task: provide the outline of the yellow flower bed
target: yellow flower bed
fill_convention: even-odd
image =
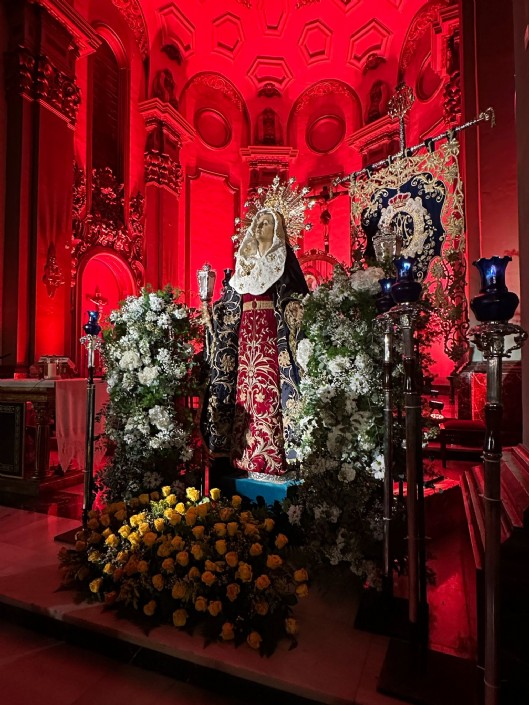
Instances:
[[[179,628],[191,629],[200,622],[206,639],[246,643],[263,654],[271,654],[280,638],[286,637],[294,643],[298,627],[291,608],[308,593],[308,574],[304,568],[294,569],[286,559],[287,536],[277,530],[274,519],[261,508],[242,510],[242,498],[236,495],[229,500],[222,499],[219,489],[212,489],[208,497],[202,497],[197,488],[188,488],[185,498],[177,498],[167,486],[158,492],[143,494],[127,503],[117,502],[90,512],[87,526],[78,533],[75,549],[62,549],[59,555],[63,584],[80,586],[107,604],[134,610],[156,623],[169,623]]]

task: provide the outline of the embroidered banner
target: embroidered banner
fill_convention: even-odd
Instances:
[[[469,349],[467,333],[469,327],[467,302],[465,293],[466,271],[464,223],[462,183],[458,166],[459,141],[451,139],[439,146],[410,156],[395,156],[388,166],[366,175],[364,171],[350,186],[351,204],[351,245],[352,259],[358,259],[358,253],[374,258],[373,239],[378,232],[391,232],[401,243],[400,254],[416,257],[416,278],[423,283],[424,290],[438,316],[446,354],[455,364],[456,369],[465,364]]]

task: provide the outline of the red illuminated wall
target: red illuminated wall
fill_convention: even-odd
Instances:
[[[241,213],[249,190],[269,183],[277,172],[310,186],[318,201],[310,216],[313,226],[298,253],[312,277],[328,274],[333,262],[350,263],[349,199],[341,187],[329,194],[331,181],[398,149],[398,130],[387,114],[387,101],[401,79],[414,89],[416,100],[407,124],[408,144],[444,130],[487,106],[469,94],[477,74],[488,105],[501,96],[502,110],[512,118],[513,94],[509,81],[485,80],[494,65],[508,67],[508,42],[498,42],[493,58],[484,45],[463,54],[459,5],[439,0],[321,0],[259,0],[218,2],[155,0],[75,0],[69,13],[55,0],[28,2],[9,2],[0,40],[6,51],[7,125],[0,116],[0,158],[5,145],[9,185],[3,190],[0,176],[0,216],[4,190],[9,204],[5,220],[1,354],[10,353],[22,371],[43,354],[62,353],[78,358],[78,339],[89,295],[98,288],[108,308],[146,282],[156,287],[171,283],[183,289],[185,300],[196,304],[196,271],[206,260],[219,272],[233,265],[233,218]],[[480,199],[489,218],[484,225],[472,214],[471,255],[516,249],[515,216],[511,214],[500,229],[501,208],[480,189],[480,179],[487,175],[489,188],[507,143],[511,149],[510,125],[487,135],[487,174],[475,173],[476,151],[467,170],[471,213]],[[117,151],[123,189],[92,172],[94,151],[108,135],[96,136],[107,118],[109,133],[119,124]],[[108,95],[108,116],[94,120],[105,86],[105,75],[97,77],[95,55],[103,41],[110,48],[118,68],[114,103]],[[71,82],[58,98],[33,62],[45,55],[54,75]],[[60,276],[52,297],[44,279],[52,244]],[[441,355],[437,371],[443,377],[449,370]],[[517,290],[517,272],[513,266],[510,284]],[[80,102],[72,105],[72,91],[78,91]],[[471,3],[462,2],[464,19]],[[501,165],[511,192],[511,177]]]

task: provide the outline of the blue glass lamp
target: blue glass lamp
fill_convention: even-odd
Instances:
[[[379,282],[381,290],[377,295],[375,301],[376,307],[379,314],[386,313],[393,307],[395,303],[391,294],[392,285],[396,282],[396,278],[381,278]]]
[[[470,306],[479,322],[505,322],[512,318],[519,303],[519,298],[515,293],[508,290],[505,281],[505,272],[507,265],[513,259],[508,256],[500,257],[494,256],[490,258],[481,258],[473,262],[480,274],[481,280],[480,293],[470,301]]]
[[[420,297],[422,289],[422,285],[414,279],[414,274],[413,269],[415,261],[413,257],[401,256],[393,260],[397,276],[396,281],[391,287],[391,294],[394,300],[398,304],[416,302]]]
[[[98,322],[99,316],[99,311],[87,311],[88,317],[88,321],[83,325],[83,329],[86,335],[90,335],[97,336],[101,330],[101,327]]]

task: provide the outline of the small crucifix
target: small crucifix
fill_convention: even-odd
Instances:
[[[98,312],[101,316],[104,307],[108,303],[108,299],[102,296],[100,291],[99,286],[96,286],[94,294],[86,294],[86,299],[94,304]]]

